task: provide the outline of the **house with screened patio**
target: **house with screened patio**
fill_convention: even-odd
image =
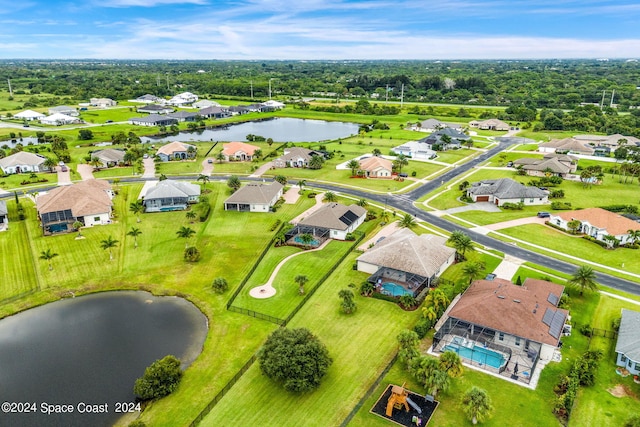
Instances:
[[[366,209],[354,204],[348,206],[337,203],[327,203],[307,217],[298,222],[286,235],[287,239],[291,244],[302,243],[300,239],[301,235],[310,235],[314,239],[310,246],[316,247],[328,239],[347,240],[348,235],[356,230],[364,221],[367,213]]]
[[[457,352],[464,363],[526,384],[530,382],[536,369],[542,369],[553,357],[560,345],[560,339],[569,328],[564,328],[569,312],[558,307],[565,286],[542,280],[527,278],[522,286],[515,285],[506,280],[495,278],[491,280],[475,280],[464,293],[457,296],[452,302],[436,325],[436,332],[431,350],[437,354],[448,350]]]

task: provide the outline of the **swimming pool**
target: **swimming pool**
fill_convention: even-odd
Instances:
[[[390,282],[386,282],[381,285],[382,291],[381,293],[392,296],[413,295],[413,292],[407,290],[401,286],[397,284]]]
[[[503,354],[499,353],[487,348],[474,344],[471,348],[454,343],[444,346],[445,351],[449,350],[458,353],[460,357],[483,364],[485,364],[494,368],[499,369],[508,362],[507,361]]]
[[[315,239],[314,239],[307,243],[306,244],[300,236],[301,235],[296,235],[293,240],[297,243],[305,245],[314,246],[319,246],[319,241]]]

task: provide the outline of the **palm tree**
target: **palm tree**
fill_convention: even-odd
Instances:
[[[195,222],[193,220],[195,219],[197,215],[196,214],[193,210],[190,210],[186,212],[186,217],[191,223]]]
[[[463,366],[461,360],[457,352],[451,351],[446,351],[440,355],[440,368],[450,376],[450,377],[455,378],[461,376],[463,372]]]
[[[323,156],[317,155],[313,154],[315,155],[312,155],[310,160],[308,166],[309,169],[316,170],[321,169],[325,161]]]
[[[306,186],[307,183],[306,180],[299,180],[297,183],[297,184],[299,188],[299,193],[301,194],[303,190],[303,187]]]
[[[584,289],[593,290],[597,290],[596,274],[590,266],[584,265],[579,267],[568,281],[568,284],[572,285],[580,289],[580,295],[583,295]]]
[[[433,306],[422,307],[422,313],[423,317],[427,319],[432,322],[433,322],[438,318],[438,314]]]
[[[92,157],[91,162],[90,160],[89,164],[99,171],[102,166],[102,162],[96,157]]]
[[[186,240],[185,249],[188,248],[188,239],[194,235],[195,234],[195,230],[194,230],[189,227],[182,226],[176,233],[180,238],[185,238]]]
[[[382,153],[380,149],[376,148],[375,147],[372,151],[372,154],[376,157],[380,156]]]
[[[51,249],[47,249],[46,251],[42,251],[39,258],[48,262],[48,265],[49,271],[53,270],[52,264],[51,260],[59,255],[60,254],[51,251]]]
[[[462,399],[463,410],[466,415],[471,421],[473,425],[476,425],[478,421],[482,421],[486,418],[488,418],[493,409],[492,403],[486,391],[475,386],[474,386],[466,392]]]
[[[357,171],[360,167],[360,163],[357,160],[353,159],[349,161],[346,166],[351,169],[351,175],[354,176],[355,176]]]
[[[232,192],[236,191],[241,187],[241,183],[238,177],[234,175],[232,175],[227,181],[227,186],[231,188]]]
[[[137,222],[140,223],[140,221],[141,223],[140,214],[144,212],[144,206],[142,200],[137,200],[137,201],[130,203],[130,205],[129,210],[137,216]]]
[[[365,199],[359,199],[356,204],[361,207],[366,207],[368,204],[367,200]]]
[[[210,180],[209,176],[202,174],[200,174],[197,179],[197,181],[202,181],[204,189],[205,187],[206,189],[206,185]]]
[[[416,379],[424,386],[431,395],[435,396],[440,391],[446,390],[450,384],[450,376],[440,368],[439,360],[428,356],[423,356],[413,360],[411,364],[411,371]]]
[[[294,279],[295,283],[298,284],[299,288],[299,292],[301,295],[304,294],[304,286],[309,280],[307,276],[305,275],[297,275]]]
[[[325,192],[322,200],[323,202],[332,203],[337,201],[337,197],[334,192],[328,191],[326,192]]]
[[[629,239],[632,245],[638,241],[640,241],[640,229],[636,230],[632,229],[628,229],[627,232],[629,236]]]
[[[485,272],[484,273],[485,266],[483,262],[473,262],[469,261],[462,267],[463,276],[468,279],[468,283],[471,284],[475,280],[479,279],[483,277]]]
[[[284,186],[286,185],[288,181],[286,176],[282,175],[276,175],[274,178],[275,181],[283,185]]]
[[[78,232],[78,237],[82,236],[81,235],[81,228],[84,224],[81,222],[76,220],[72,225],[75,231],[76,229]]]
[[[570,230],[572,235],[573,234],[576,234],[582,225],[581,221],[579,220],[572,220],[567,222],[567,226]]]
[[[227,158],[225,156],[222,152],[222,151],[215,155],[216,160],[218,160],[220,164],[221,163]]]
[[[403,165],[404,166],[408,165],[408,161],[405,155],[401,154],[400,153],[397,157],[396,155],[396,160],[393,162],[399,174],[400,173],[402,172]]]
[[[47,157],[43,164],[43,166],[47,168],[50,172],[53,172],[54,168],[57,166],[57,162],[53,158]]]
[[[304,246],[308,247],[314,241],[314,237],[313,235],[308,233],[305,233],[298,236],[299,240]]]
[[[113,259],[112,248],[116,247],[119,242],[119,241],[112,238],[112,236],[109,236],[108,238],[101,241],[101,248],[109,251],[109,258],[111,262]]]
[[[449,299],[445,293],[442,289],[437,288],[430,291],[425,299],[425,304],[428,306],[432,306],[437,313],[441,313],[449,304]]]
[[[617,241],[616,237],[612,235],[604,235],[603,238],[606,244],[608,249],[613,249]]]
[[[469,236],[465,233],[461,231],[457,230],[453,232],[448,240],[453,245],[456,250],[458,259],[464,261],[466,252],[475,250],[473,242]]]
[[[400,220],[397,225],[402,228],[406,228],[410,229],[414,228],[417,224],[416,218],[409,214],[405,214]]]
[[[127,233],[127,235],[132,236],[134,239],[134,249],[138,247],[137,241],[137,237],[141,234],[142,234],[141,230],[135,227],[132,227]]]

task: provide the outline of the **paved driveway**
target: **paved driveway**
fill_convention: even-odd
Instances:
[[[80,176],[83,181],[85,180],[94,179],[93,171],[93,167],[91,165],[85,164],[78,164],[77,166],[77,170]]]
[[[202,171],[201,173],[206,176],[210,176],[213,171],[214,167],[213,160],[212,158],[207,158],[202,161]],[[209,160],[211,160],[211,163],[209,163]]]
[[[57,172],[58,185],[70,185],[72,184],[70,176],[70,171],[68,168],[66,172],[63,172],[61,166],[57,166],[56,168]]]
[[[147,157],[149,158],[143,159],[143,163],[144,169],[143,178],[154,178],[155,176],[155,163],[153,158],[151,157]]]
[[[499,212],[501,212],[500,208],[494,204],[489,202],[475,202],[477,203],[469,204],[464,206],[452,208],[445,210],[443,214],[453,214],[462,212],[473,211]]]

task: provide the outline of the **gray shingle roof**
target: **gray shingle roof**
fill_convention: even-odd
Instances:
[[[148,190],[145,196],[145,200],[154,199],[176,197],[188,197],[199,196],[201,192],[201,187],[198,185],[180,181],[171,180],[167,179],[168,180],[159,181],[157,185]]]
[[[455,253],[455,249],[446,246],[446,238],[430,234],[417,235],[412,231],[405,228],[394,233],[357,258],[357,260],[384,267],[419,275],[425,277],[432,277],[449,258]]]
[[[274,198],[283,188],[282,183],[274,182],[270,184],[254,183],[248,184],[237,191],[226,200],[225,203],[260,204],[270,203]]]
[[[640,312],[622,309],[622,319],[620,325],[616,347],[616,353],[623,353],[628,358],[636,362],[640,362]]]
[[[0,159],[0,168],[4,169],[8,167],[24,165],[29,165],[38,166],[42,164],[46,161],[46,157],[36,154],[24,151],[21,151],[14,154],[8,156],[4,158]]]
[[[366,214],[366,210],[362,207],[355,205],[346,206],[338,203],[329,203],[316,211],[306,218],[300,221],[299,225],[327,228],[337,230],[347,230],[352,223],[346,223],[342,218],[349,212],[356,215],[358,218]]]
[[[111,149],[106,149],[102,150],[97,150],[90,154],[93,159],[94,157],[104,162],[116,162],[118,163],[123,161],[125,153],[123,150]]]
[[[536,187],[530,186],[526,186],[508,178],[501,178],[503,179],[490,180],[486,180],[473,183],[468,190],[468,194],[479,195],[493,195],[501,199],[532,198],[541,198],[547,196],[546,192]]]

